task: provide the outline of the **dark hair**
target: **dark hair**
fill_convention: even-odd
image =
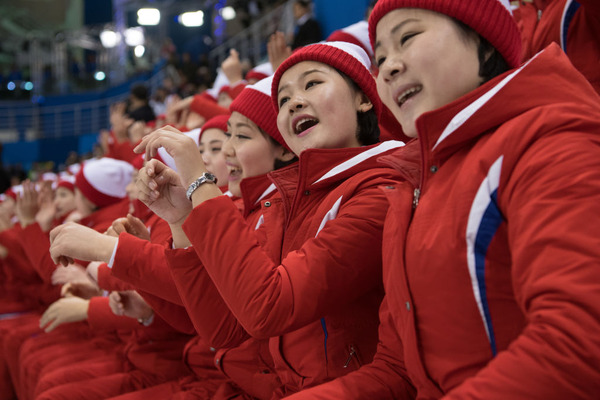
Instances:
[[[131,94],[138,99],[143,101],[147,101],[149,96],[148,91],[148,89],[144,84],[138,83],[132,86],[130,90]]]
[[[361,145],[371,145],[379,142],[380,131],[376,112],[374,108],[364,112],[357,111],[357,127],[356,138]],[[358,84],[342,72],[334,68],[348,83],[355,91],[363,93]]]
[[[286,166],[290,165],[298,160],[298,156],[294,156],[291,160],[287,161],[284,161],[279,159],[275,159],[274,164],[274,170],[277,170]],[[283,146],[271,136],[268,134],[261,128],[257,126],[259,130],[273,145],[278,146]]]
[[[306,8],[310,7],[310,6],[312,2],[311,0],[296,0],[295,3],[300,5]]]
[[[478,57],[480,66],[479,71],[479,76],[483,79],[482,84],[507,71],[510,69],[509,65],[495,47],[493,47],[489,41],[484,38],[469,26],[459,20],[452,18],[457,25],[464,38],[471,38],[476,37],[479,39],[478,52]]]

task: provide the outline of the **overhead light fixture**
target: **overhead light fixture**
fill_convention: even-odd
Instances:
[[[203,25],[204,21],[204,15],[203,11],[199,10],[195,12],[187,12],[180,15],[178,19],[179,23],[187,27],[198,27]]]
[[[142,8],[137,11],[138,21],[137,19],[138,24],[150,26],[154,25],[158,25],[160,21],[160,11],[155,8]]]
[[[140,58],[144,55],[145,51],[145,47],[143,45],[139,45],[134,48],[134,53],[136,57]]]
[[[99,81],[103,81],[106,77],[105,73],[102,71],[97,71],[94,75],[95,80]]]
[[[145,44],[145,39],[144,35],[143,28],[139,27],[133,27],[125,30],[125,41],[127,45],[133,47]]]
[[[234,8],[230,6],[226,6],[219,11],[224,20],[228,21],[229,20],[233,20],[236,16],[236,12]]]
[[[105,30],[100,33],[100,38],[102,45],[106,48],[112,48],[116,46],[120,41],[121,39],[121,35],[117,32],[116,32],[109,30]]]

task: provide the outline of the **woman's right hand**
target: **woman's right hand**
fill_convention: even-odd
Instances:
[[[183,187],[179,175],[174,171],[156,159],[152,159],[140,170],[136,184],[139,190],[139,199],[151,209],[156,214],[170,224],[180,224],[185,220],[192,210],[192,203],[187,199],[186,194],[187,188]]]

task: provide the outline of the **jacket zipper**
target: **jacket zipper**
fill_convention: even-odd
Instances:
[[[415,188],[413,194],[413,209],[416,209],[417,205],[418,206],[420,194],[420,190],[419,188]]]
[[[347,368],[349,365],[352,359],[352,358],[356,356],[356,351],[354,347],[355,346],[350,346],[350,351],[349,356],[344,365],[343,364],[343,368]]]

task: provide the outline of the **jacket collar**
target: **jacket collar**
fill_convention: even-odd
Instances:
[[[255,209],[260,207],[261,200],[271,197],[276,191],[276,187],[270,180],[267,174],[257,176],[243,179],[240,185],[240,189],[242,194],[242,199],[244,208],[243,211],[244,219]]]

